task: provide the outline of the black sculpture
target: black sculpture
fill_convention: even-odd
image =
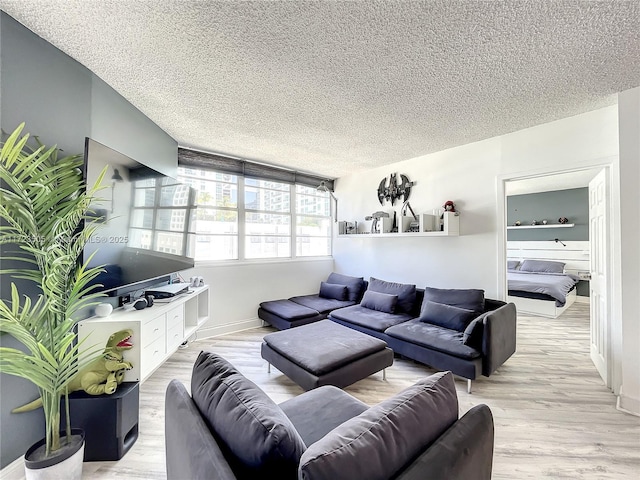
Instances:
[[[398,186],[397,178],[397,174],[394,173],[390,175],[388,187],[387,185],[387,179],[383,178],[378,187],[378,199],[381,205],[384,205],[385,200],[390,201],[393,206],[395,201],[401,197],[403,197],[403,202],[405,202],[409,199],[411,188],[416,183],[409,181],[408,177],[403,174],[400,175],[401,179],[401,183]]]

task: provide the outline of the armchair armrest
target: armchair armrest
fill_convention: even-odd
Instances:
[[[440,479],[473,480],[491,480],[494,443],[494,425],[492,413],[487,405],[481,404],[472,408],[454,424],[409,466],[397,476],[397,480],[422,480],[427,478]]]
[[[509,303],[487,314],[483,321],[484,325],[482,347],[483,358],[482,374],[488,377],[509,358],[516,350],[516,308],[513,303]]]

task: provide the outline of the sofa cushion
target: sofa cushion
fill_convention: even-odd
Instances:
[[[335,309],[353,305],[355,303],[348,300],[339,300],[328,298],[323,298],[316,294],[299,296],[289,298],[290,301],[309,308],[323,314],[327,313]]]
[[[392,314],[369,309],[365,308],[360,305],[353,305],[353,306],[342,308],[331,312],[330,317],[335,319],[381,332],[394,325],[401,324],[415,317],[407,313],[396,313]]]
[[[308,480],[363,479],[370,480],[384,480],[392,478],[452,425],[458,419],[458,402],[452,372],[440,372],[422,380],[391,398],[375,406],[337,427],[308,448],[302,456],[297,478]]]
[[[234,367],[221,357],[211,352],[201,352],[194,365],[191,383],[191,393],[195,403],[209,427],[224,446],[235,472],[239,478],[295,478],[297,466],[300,458],[306,447],[290,421],[282,411],[263,391],[237,371]]]
[[[565,263],[556,261],[534,260],[530,260],[528,259],[523,261],[521,266],[519,270],[523,272],[538,273],[563,273],[564,269]]]
[[[283,298],[282,300],[278,300],[263,302],[260,305],[261,308],[268,312],[288,320],[298,320],[314,316],[318,314],[316,310]]]
[[[339,300],[346,300],[348,293],[348,287],[345,285],[328,283],[326,282],[321,282],[319,293],[320,297]]]
[[[480,349],[476,349],[463,343],[463,333],[458,331],[449,329],[423,322],[418,319],[415,319],[389,328],[384,332],[389,336],[427,348],[445,353],[461,358],[470,360],[481,356]]]
[[[301,367],[317,376],[333,371],[340,367],[384,349],[388,346],[384,341],[346,327],[337,324],[329,320],[322,320],[315,323],[280,332],[269,333],[263,337],[263,341],[272,349]]]
[[[484,319],[490,312],[485,312],[485,313],[475,318],[465,329],[463,333],[463,344],[480,351],[482,350],[482,342],[484,331]]]
[[[364,284],[364,277],[354,277],[333,272],[328,276],[326,283],[346,285],[348,289],[348,300],[354,302],[359,300]]]
[[[478,316],[477,313],[471,310],[425,300],[422,304],[419,320],[454,330],[462,331]]]
[[[398,296],[369,290],[366,290],[360,304],[362,307],[378,311],[389,313],[394,313],[398,300]]]
[[[449,305],[474,311],[480,314],[484,312],[484,290],[474,289],[442,289],[430,287],[425,287],[424,299],[423,302],[428,301]]]
[[[412,310],[416,297],[416,286],[414,285],[390,282],[371,277],[369,283],[368,290],[394,295],[398,295],[398,302],[395,311],[408,313]]]

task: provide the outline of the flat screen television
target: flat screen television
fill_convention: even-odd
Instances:
[[[105,187],[97,194],[101,199],[91,206],[91,214],[97,218],[98,228],[85,247],[83,254],[84,262],[93,254],[90,266],[102,265],[105,270],[93,283],[102,285],[95,289],[113,296],[135,289],[135,285],[151,280],[158,279],[194,266],[193,255],[195,244],[196,193],[194,189],[90,138],[85,139],[85,179],[87,185],[93,185],[103,169],[108,167],[102,183]]]

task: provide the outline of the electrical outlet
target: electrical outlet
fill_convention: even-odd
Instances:
[[[131,302],[131,296],[130,294],[127,294],[120,296],[118,302],[118,306],[120,307]]]

